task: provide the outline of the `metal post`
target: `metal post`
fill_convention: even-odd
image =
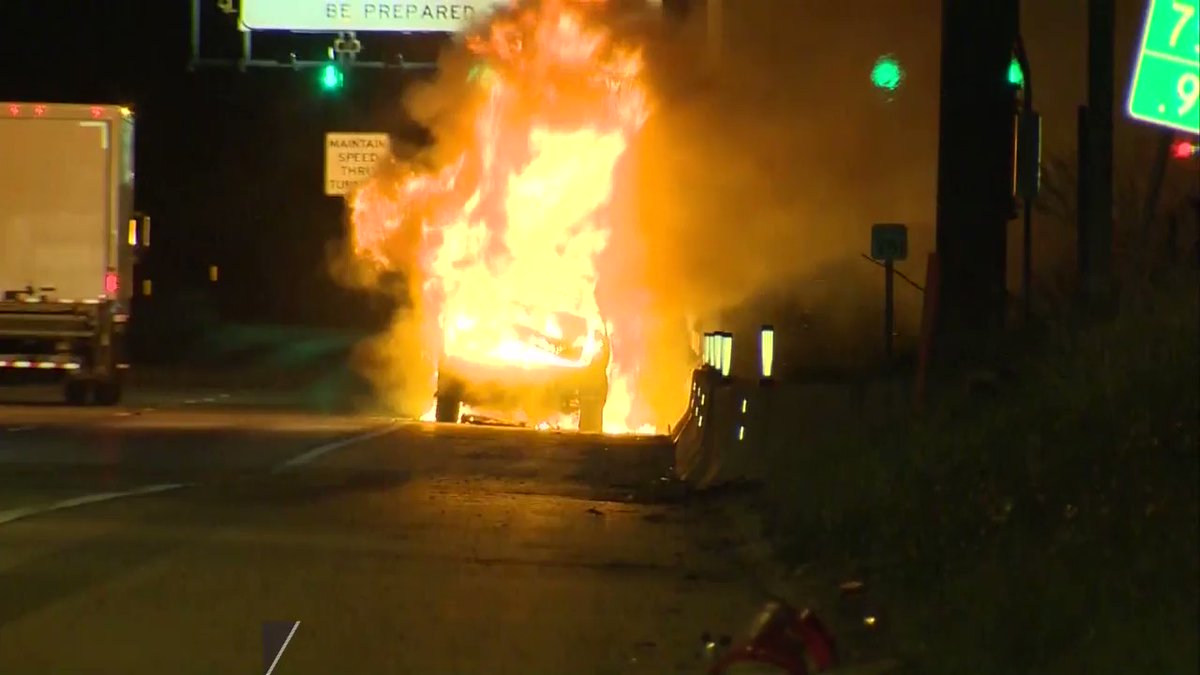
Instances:
[[[914,388],[916,409],[923,412],[928,376],[933,354],[933,341],[938,307],[940,279],[938,254],[935,250],[929,254],[926,271],[926,279],[922,310],[921,335]]]
[[[1022,196],[1023,208],[1022,293],[1024,322],[1029,323],[1032,313],[1032,219],[1035,197],[1027,194]],[[1022,35],[1018,34],[1016,44],[1016,56],[1022,72],[1022,94],[1024,115],[1021,122],[1026,122],[1033,118],[1034,109],[1033,92],[1033,78]],[[1018,141],[1018,147],[1022,146]]]
[[[1022,295],[1024,320],[1027,324],[1031,320],[1032,310],[1032,224],[1033,199],[1026,197],[1023,201],[1023,238],[1022,283]]]
[[[943,267],[938,332],[948,338],[940,342],[949,359],[969,358],[981,343],[970,335],[992,332],[1003,326],[1007,291],[1005,285],[1007,226],[1013,216],[1012,175],[1015,91],[1006,76],[1018,32],[1018,0],[991,0],[984,2],[941,0],[942,20],[936,230],[936,246]]]
[[[1087,98],[1089,114],[1088,132],[1089,144],[1089,211],[1088,256],[1090,260],[1090,275],[1085,281],[1085,290],[1094,302],[1106,295],[1110,287],[1111,262],[1113,235],[1113,136],[1115,0],[1088,0],[1088,89]]]
[[[707,41],[711,59],[714,65],[721,61],[723,44],[723,10],[724,0],[708,0],[707,13]]]
[[[238,63],[238,68],[240,72],[245,72],[248,64],[252,59],[252,53],[251,32],[249,29],[241,28],[242,40],[242,53]]]
[[[890,370],[893,358],[894,314],[894,261],[888,257],[884,262],[885,284],[884,324],[885,338],[885,368]]]
[[[1145,202],[1143,206],[1141,229],[1142,235],[1148,235],[1153,224],[1160,198],[1165,171],[1169,160],[1171,147],[1175,134],[1169,130],[1160,130],[1159,135],[1159,141],[1154,158]]]
[[[200,0],[191,0],[190,10],[190,53],[188,69],[193,70],[200,57],[201,31],[201,19]]]
[[[1077,164],[1076,177],[1077,271],[1082,297],[1087,298],[1086,286],[1092,274],[1093,264],[1090,255],[1094,219],[1091,214],[1093,203],[1090,197],[1091,187],[1090,114],[1086,105],[1080,105],[1077,109]]]

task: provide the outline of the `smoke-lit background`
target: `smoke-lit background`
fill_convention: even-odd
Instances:
[[[905,222],[910,228],[909,258],[897,268],[921,284],[934,221],[939,67],[939,2],[870,0],[849,5],[788,0],[741,0],[725,2],[725,42],[719,75],[705,62],[705,19],[698,7],[682,26],[624,26],[617,32],[644,40],[657,107],[622,177],[621,195],[644,244],[620,249],[638,272],[653,301],[645,310],[711,320],[737,303],[748,325],[770,318],[779,323],[783,362],[857,360],[852,354],[878,351],[883,272],[859,256],[867,250],[872,222]],[[126,0],[98,3],[48,3],[31,0],[4,0],[4,28],[23,27],[35,48],[14,51],[0,80],[0,99],[127,102],[138,112],[138,203],[155,221],[155,245],[143,271],[155,281],[157,303],[186,298],[196,317],[383,328],[394,308],[389,296],[348,289],[329,273],[331,256],[342,248],[345,228],[343,200],[321,194],[325,130],[389,130],[403,154],[430,141],[421,115],[404,106],[404,95],[431,75],[418,72],[353,73],[344,93],[323,95],[311,72],[210,70],[187,72],[187,3]],[[1045,121],[1046,209],[1035,217],[1037,286],[1046,299],[1063,293],[1074,258],[1072,213],[1075,106],[1085,101],[1086,1],[1024,2],[1022,23],[1032,65],[1036,104]],[[1116,173],[1118,211],[1135,212],[1150,163],[1154,131],[1125,120],[1122,112],[1144,1],[1118,1]],[[421,36],[366,36],[365,47],[374,57],[402,51],[410,61],[433,60],[445,41]],[[313,36],[262,35],[255,44],[264,56],[320,58],[327,41]],[[234,54],[239,39],[231,20],[204,2],[205,52]],[[889,102],[868,81],[872,63],[885,52],[897,57],[907,77]],[[896,287],[901,344],[916,333],[921,294],[901,282]],[[1180,210],[1181,194],[1191,188],[1183,171],[1170,167],[1162,203],[1164,211]],[[1020,262],[1016,220],[1008,254],[1014,282]],[[1196,223],[1190,214],[1180,226],[1180,242],[1193,241]],[[222,284],[207,285],[207,267],[220,264]],[[1118,246],[1137,246],[1137,232],[1118,233]]]
[[[775,321],[785,369],[869,363],[881,351],[883,271],[862,257],[869,249],[869,228],[876,222],[900,222],[909,226],[909,257],[896,268],[920,285],[924,283],[926,260],[934,242],[941,3],[934,0],[900,3],[872,0],[849,7],[825,3],[749,0],[724,3],[724,43],[717,73],[704,61],[705,17],[697,16],[665,42],[652,43],[650,53],[662,106],[644,136],[631,201],[658,257],[653,283],[702,316],[752,337],[759,321]],[[1044,118],[1044,195],[1034,219],[1034,265],[1039,302],[1051,302],[1069,292],[1075,263],[1074,174],[1077,106],[1086,101],[1086,1],[1024,3],[1022,25],[1031,64],[1035,106]],[[1158,131],[1127,121],[1123,113],[1145,2],[1118,1],[1115,166],[1118,258],[1136,265],[1136,248],[1164,248],[1157,232],[1136,231]],[[1196,192],[1187,171],[1169,165],[1161,205],[1165,216],[1179,216],[1177,247],[1187,247],[1196,237],[1195,215],[1184,196]],[[922,293],[898,280],[896,290],[899,343],[916,341]],[[890,97],[870,86],[869,73],[877,57],[890,53],[905,69],[901,89]],[[1019,289],[1021,221],[1012,221],[1009,240],[1009,289]]]

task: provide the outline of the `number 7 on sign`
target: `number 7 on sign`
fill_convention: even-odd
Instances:
[[[1178,40],[1181,33],[1191,18],[1195,15],[1197,7],[1180,2],[1173,2],[1172,5],[1173,10],[1179,13],[1179,17],[1172,31],[1169,42],[1169,46],[1173,48],[1177,46]]]

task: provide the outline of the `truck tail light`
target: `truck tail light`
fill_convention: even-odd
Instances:
[[[111,268],[105,275],[104,284],[105,293],[110,296],[115,296],[119,290],[119,278],[117,272]]]

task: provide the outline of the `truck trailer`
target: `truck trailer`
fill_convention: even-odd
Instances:
[[[113,405],[119,402],[129,359],[126,349],[126,331],[130,318],[135,256],[148,236],[149,221],[134,212],[134,114],[126,106],[99,104],[0,102],[0,385],[51,381],[61,384],[67,404]]]

